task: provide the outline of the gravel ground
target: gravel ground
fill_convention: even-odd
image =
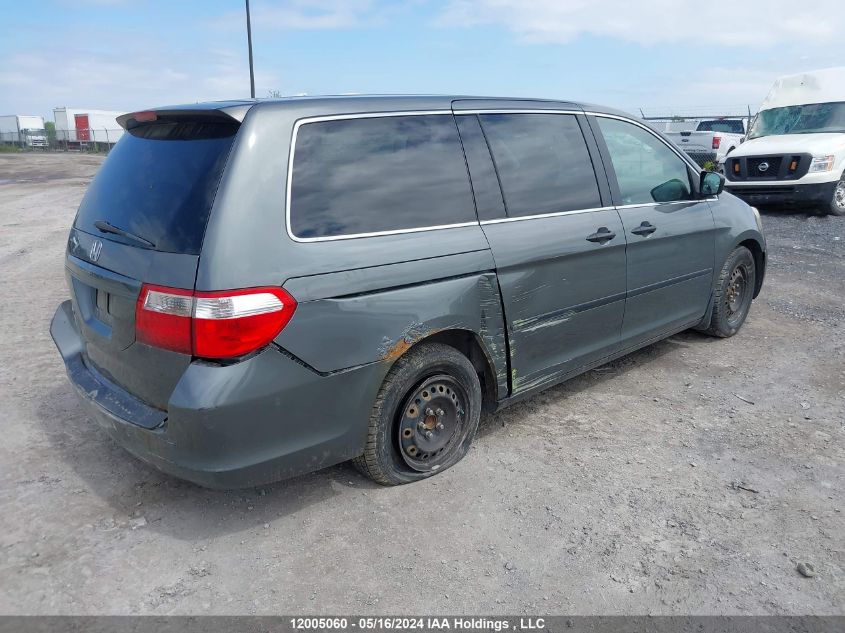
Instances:
[[[425,482],[398,488],[376,487],[345,464],[256,491],[212,492],[162,475],[129,456],[82,416],[48,332],[50,317],[64,297],[63,248],[74,211],[101,159],[77,154],[0,155],[0,331],[0,407],[4,436],[0,448],[0,612],[20,614],[357,613],[738,614],[843,614],[845,602],[845,336],[845,219],[769,212],[763,218],[769,242],[770,264],[765,287],[740,335],[726,341],[685,332],[486,418],[469,456],[453,469]],[[800,562],[812,565],[816,575],[808,578],[796,571]]]

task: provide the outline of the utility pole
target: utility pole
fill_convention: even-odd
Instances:
[[[246,14],[247,32],[248,42],[249,62],[251,98],[255,99],[255,86],[253,64],[253,54],[252,45],[251,28],[250,13],[249,0],[245,0],[246,8]]]

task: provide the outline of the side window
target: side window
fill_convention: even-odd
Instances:
[[[451,115],[423,115],[419,116],[393,116],[309,122],[299,126],[294,151],[290,203],[290,222],[293,235],[303,238],[328,237],[445,225],[476,221],[476,215],[466,167],[454,119]]]
[[[601,207],[601,200],[594,170],[582,131],[574,115],[554,114],[489,114],[479,116],[498,172],[509,217],[524,216]]]
[[[455,116],[461,138],[471,178],[477,212],[480,220],[500,219],[506,215],[500,187],[487,142],[480,126],[477,114]]]
[[[657,137],[639,126],[620,120],[597,116],[598,123],[608,148],[624,205],[681,201],[691,199],[690,171],[686,163]]]

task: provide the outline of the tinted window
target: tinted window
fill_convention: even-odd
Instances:
[[[466,158],[472,181],[472,185],[478,217],[483,220],[503,218],[506,214],[499,183],[487,143],[476,115],[463,115],[456,118]]]
[[[425,116],[397,116],[324,121],[303,124],[298,130],[293,165],[290,219],[293,235],[306,238],[336,236],[454,224],[476,220],[467,171],[454,120],[451,115],[429,115]]]
[[[623,204],[637,204],[678,201],[691,199],[691,192],[689,168],[682,159],[655,135],[640,127],[620,120],[602,117],[598,117],[599,125],[608,148],[619,187]]]
[[[117,241],[127,241],[119,236],[103,233],[93,225],[101,221],[138,236],[161,251],[196,254],[200,252],[206,226],[218,184],[237,130],[237,125],[203,122],[158,122],[130,130],[115,146],[93,180],[79,208],[75,226],[83,231]]]
[[[497,168],[509,216],[522,216],[600,207],[601,203],[595,174],[583,134],[574,115],[546,114],[491,114],[481,116],[482,125]]]
[[[710,120],[706,121],[702,121],[697,127],[697,131],[708,131],[728,133],[742,134],[744,133],[743,122],[740,120]]]

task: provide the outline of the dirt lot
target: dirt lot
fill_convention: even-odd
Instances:
[[[131,458],[82,416],[47,328],[57,304],[66,297],[62,260],[66,235],[78,203],[101,158],[76,155],[0,155],[0,358],[0,613],[312,613],[845,614],[845,261],[845,219],[778,213],[764,214],[771,262],[764,289],[740,335],[725,341],[685,332],[486,419],[469,456],[454,469],[425,482],[398,488],[377,488],[346,464],[259,490],[213,492],[164,476]],[[814,565],[816,577],[805,578],[795,570],[800,561]]]

